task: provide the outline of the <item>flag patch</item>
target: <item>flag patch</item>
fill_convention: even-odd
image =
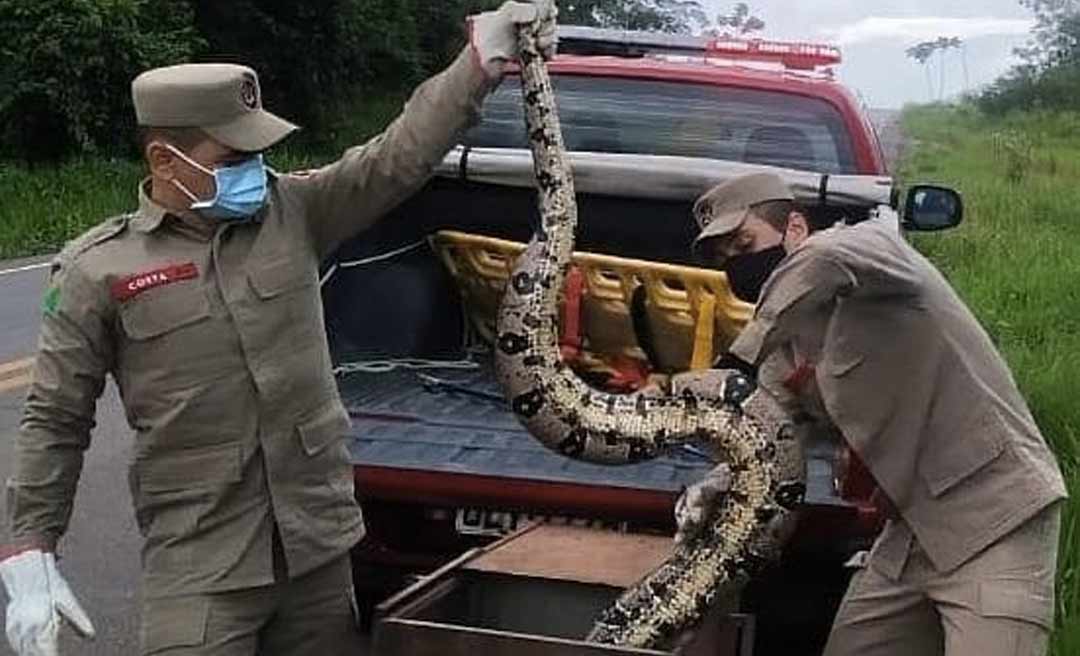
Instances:
[[[60,288],[55,285],[51,285],[45,293],[43,298],[42,307],[43,312],[48,315],[54,315],[59,307],[60,299]]]

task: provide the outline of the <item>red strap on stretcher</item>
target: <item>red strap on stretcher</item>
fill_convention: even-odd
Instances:
[[[584,341],[582,322],[582,306],[585,287],[585,276],[579,267],[572,266],[568,272],[565,282],[560,332],[560,347],[562,358],[570,365],[582,357]],[[609,376],[605,383],[605,388],[619,392],[632,392],[646,385],[650,371],[646,364],[632,358],[617,355],[604,358],[605,371],[609,371]]]
[[[879,529],[884,519],[882,511],[869,501],[878,485],[868,468],[851,447],[845,444],[842,448],[842,455],[838,456],[843,462],[834,473],[837,477],[837,493],[841,498],[854,504],[856,508],[859,522],[866,527]],[[803,362],[784,380],[783,385],[792,393],[801,393],[814,377],[815,369],[813,363]]]
[[[560,336],[560,347],[563,359],[569,363],[580,357],[583,343],[581,314],[582,308],[582,298],[584,290],[584,275],[578,267],[571,266],[566,277],[564,291],[564,300]]]
[[[605,386],[615,392],[632,392],[642,388],[647,384],[650,371],[648,366],[639,360],[625,356],[616,355],[606,359],[607,364],[611,367],[612,373]]]

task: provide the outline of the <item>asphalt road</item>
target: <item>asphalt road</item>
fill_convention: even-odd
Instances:
[[[901,128],[900,120],[901,112],[896,110],[870,110],[871,121],[875,124],[890,172],[895,174],[904,150],[905,141]]]
[[[95,624],[98,636],[94,642],[76,644],[67,635],[62,653],[92,656],[114,656],[137,653],[136,585],[139,568],[139,544],[126,483],[126,470],[131,438],[115,388],[110,384],[98,406],[97,425],[92,435],[93,445],[87,454],[69,532],[61,545],[61,569]],[[37,268],[14,273],[0,273],[0,364],[33,355],[39,328],[39,307],[48,268]],[[7,480],[11,472],[11,454],[26,388],[0,393],[0,480]],[[0,523],[0,544],[7,541],[7,521]],[[0,640],[0,656],[12,655],[5,640]],[[33,263],[0,263],[0,271]]]
[[[130,497],[126,484],[126,466],[131,438],[124,419],[115,389],[111,384],[99,404],[97,416],[98,425],[93,434],[94,444],[87,454],[69,532],[61,544],[61,570],[94,622],[98,637],[94,642],[77,644],[66,634],[62,653],[92,656],[114,656],[137,653],[136,585],[139,568],[138,539],[131,510]],[[10,474],[11,453],[25,390],[0,395],[0,475],[5,481]],[[6,524],[0,532],[0,542],[7,539]],[[6,655],[11,654],[4,640],[0,653]]]
[[[0,262],[0,364],[31,355],[35,352],[39,323],[39,306],[48,272],[47,258],[35,258],[21,261]]]
[[[126,480],[132,434],[127,426],[115,387],[110,383],[98,407],[92,446],[87,455],[70,529],[61,546],[62,570],[94,622],[99,636],[91,643],[77,643],[67,635],[63,653],[87,656],[113,656],[136,653],[138,621],[137,583],[139,567],[139,545]],[[0,262],[0,365],[34,355],[39,325],[39,306],[48,270],[47,266],[5,273],[44,261]],[[11,452],[26,388],[0,393],[0,480],[6,480],[11,472]],[[889,164],[898,161],[903,145],[898,112],[872,111]],[[0,638],[0,656],[12,655],[5,641]],[[6,522],[0,522],[0,543],[7,541]]]

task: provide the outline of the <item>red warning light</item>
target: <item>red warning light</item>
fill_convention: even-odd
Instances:
[[[709,41],[706,47],[706,54],[719,57],[766,62],[778,62],[787,68],[801,70],[813,70],[820,66],[837,65],[842,61],[840,49],[833,45],[802,42],[769,41],[760,39],[745,40],[728,37],[721,37]]]

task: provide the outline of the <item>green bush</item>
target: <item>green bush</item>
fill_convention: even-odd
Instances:
[[[321,2],[303,3],[290,0],[232,0],[200,2],[196,7],[196,24],[209,45],[201,60],[241,63],[253,67],[259,75],[265,103],[275,111],[309,126],[318,115],[321,105],[340,100],[358,85],[389,79],[399,84],[415,82],[422,72],[416,46],[417,35],[410,4],[392,0],[325,0]]]
[[[313,3],[288,0],[0,0],[0,30],[10,36],[0,47],[0,154],[44,161],[76,153],[120,153],[128,146],[133,123],[129,82],[144,69],[189,61],[220,61],[247,64],[259,73],[267,106],[317,133],[326,116],[337,114],[341,105],[359,97],[407,88],[444,66],[465,43],[464,19],[467,14],[498,5],[502,0],[321,0]]]
[[[426,72],[434,72],[446,66],[466,43],[465,21],[467,16],[496,8],[501,5],[503,0],[444,0],[440,2],[429,2],[422,0],[414,0],[417,25],[421,26],[418,43],[421,55],[421,62]]]
[[[1032,39],[1027,46],[1013,51],[1022,58],[1022,63],[1000,78],[976,97],[980,109],[993,116],[1000,117],[1013,112],[1072,110],[1080,109],[1080,10],[1075,3],[1056,0],[1021,0],[1021,4],[1032,10],[1036,17]]]
[[[119,152],[129,147],[133,114],[130,101],[130,83],[133,77],[146,68],[189,60],[202,44],[192,25],[192,15],[188,3],[175,0],[0,0],[0,25],[6,38],[0,44],[0,148],[4,153],[32,160],[50,159],[71,151]]]
[[[0,156],[47,161],[78,154],[129,154],[133,124],[129,82],[147,68],[191,61],[233,62],[248,65],[258,71],[267,107],[307,128],[302,139],[318,144],[334,140],[324,133],[330,117],[340,114],[342,107],[367,97],[396,94],[445,66],[465,43],[465,16],[498,7],[503,0],[320,0],[305,2],[291,0],[0,0],[0,31],[10,37],[0,46]],[[565,6],[562,21],[681,31],[703,14],[698,3],[672,0],[590,0]]]
[[[209,44],[201,60],[242,63],[253,67],[259,74],[266,106],[308,128],[304,137],[326,142],[323,132],[328,117],[340,114],[341,105],[410,88],[446,65],[465,44],[465,16],[500,4],[502,0],[326,0],[302,4],[290,0],[231,0],[197,2],[194,22]]]
[[[996,81],[977,98],[978,107],[990,115],[1002,116],[1012,111],[1073,110],[1080,108],[1080,63],[1069,63],[1059,65],[1037,73],[1027,69],[1021,69]]]

